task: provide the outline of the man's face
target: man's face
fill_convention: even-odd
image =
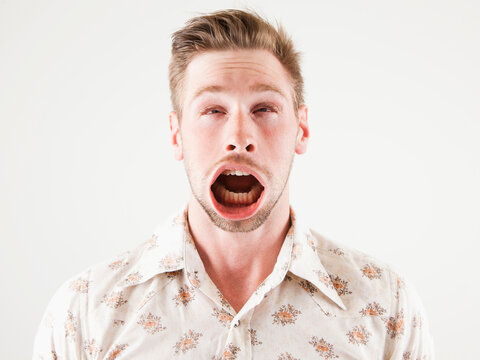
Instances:
[[[184,79],[182,98],[182,118],[179,123],[174,112],[170,117],[173,140],[177,159],[184,159],[186,171],[194,197],[207,213],[214,224],[225,231],[236,232],[245,232],[254,230],[264,223],[280,198],[289,194],[283,191],[287,185],[294,154],[304,152],[308,136],[307,111],[304,106],[299,107],[297,116],[294,108],[291,80],[282,65],[274,55],[265,50],[231,50],[227,51],[209,51],[196,55],[187,67]]]

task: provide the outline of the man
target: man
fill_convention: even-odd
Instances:
[[[75,359],[251,359],[433,359],[432,344],[421,305],[404,281],[387,266],[357,251],[341,248],[305,226],[289,206],[288,179],[294,155],[305,153],[309,132],[298,54],[283,30],[277,30],[255,14],[236,10],[227,10],[191,19],[184,28],[173,34],[172,57],[169,70],[173,111],[169,116],[175,159],[184,160],[192,194],[186,210],[158,228],[151,240],[128,253],[90,269],[65,284],[52,299],[36,338],[34,358]]]

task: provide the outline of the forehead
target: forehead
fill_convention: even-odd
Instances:
[[[290,95],[293,89],[289,75],[278,59],[271,52],[264,50],[227,50],[223,51],[208,51],[200,53],[193,58],[187,67],[184,80],[184,95],[187,103],[201,88],[216,87],[228,92],[237,92],[254,88],[261,89],[275,88],[284,92],[285,96]]]

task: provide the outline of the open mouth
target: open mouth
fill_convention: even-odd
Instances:
[[[227,169],[219,174],[211,186],[212,199],[215,206],[222,216],[230,218],[245,218],[251,216],[256,210],[260,204],[265,188],[255,176],[248,172],[240,170]]]

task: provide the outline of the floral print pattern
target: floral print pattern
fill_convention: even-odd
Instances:
[[[127,275],[127,276],[124,280],[124,285],[129,286],[137,283],[141,280],[143,276],[138,272],[134,272]]]
[[[330,278],[332,282],[333,286],[337,292],[339,296],[347,295],[353,293],[349,290],[348,285],[348,281],[344,280],[337,275],[330,275]]]
[[[370,303],[364,308],[360,310],[360,314],[363,316],[380,316],[386,313],[386,309],[381,306],[377,302],[373,302],[371,303]]]
[[[92,340],[85,340],[84,345],[84,349],[87,355],[94,358],[98,356],[103,350],[97,344],[95,339],[90,339]]]
[[[85,279],[79,278],[75,280],[70,284],[70,289],[77,292],[85,294],[89,292],[88,291],[89,281]]]
[[[320,356],[321,357],[325,359],[331,359],[338,358],[339,356],[335,354],[333,349],[333,345],[329,343],[323,338],[318,338],[317,336],[313,336],[309,342],[314,348],[315,350]]]
[[[359,326],[355,326],[352,330],[347,333],[348,341],[353,344],[360,345],[366,345],[368,342],[369,338],[372,334],[367,330],[365,326],[361,325]]]
[[[174,300],[176,305],[178,305],[182,304],[186,306],[193,300],[195,296],[194,289],[193,287],[189,287],[188,285],[181,286],[177,294],[173,299]]]
[[[102,303],[113,309],[116,309],[125,304],[129,301],[124,298],[122,291],[115,291],[108,295],[107,294],[103,296]]]
[[[299,284],[308,294],[312,295],[316,292],[318,291],[316,287],[306,280],[303,280],[299,282]]]
[[[371,280],[376,279],[381,279],[381,273],[382,273],[381,269],[373,264],[366,264],[361,270],[361,271],[363,275],[364,276]]]
[[[200,337],[204,335],[203,334],[196,332],[190,329],[187,333],[186,332],[174,346],[175,350],[175,354],[184,353],[197,347]]]
[[[361,253],[338,245],[311,231],[292,217],[292,225],[278,255],[274,270],[256,289],[240,311],[236,312],[206,273],[189,231],[185,213],[157,230],[152,238],[135,249],[91,268],[69,280],[61,287],[46,311],[35,340],[34,360],[76,358],[118,360],[134,358],[147,359],[154,358],[237,359],[250,358],[287,360],[310,359],[340,359],[352,354],[368,359],[390,358],[392,353],[404,360],[433,360],[433,348],[424,311],[408,283],[385,265]]]
[[[401,311],[394,316],[389,317],[384,319],[388,335],[393,339],[394,339],[399,336],[404,334],[404,314],[402,309]]]
[[[229,326],[233,318],[233,316],[229,313],[223,309],[214,308],[213,311],[212,315],[217,318],[217,319],[222,325],[226,327]]]
[[[113,348],[108,354],[106,360],[113,360],[117,359],[128,346],[128,344],[116,344]]]
[[[287,352],[285,353],[280,354],[277,360],[300,360],[296,358],[291,355],[291,354]]]
[[[257,331],[251,328],[248,329],[250,336],[250,341],[252,346],[262,345],[261,344],[263,343],[257,339]]]
[[[144,330],[148,333],[152,334],[152,335],[158,332],[166,329],[166,327],[162,326],[161,317],[159,316],[154,315],[151,313],[147,313],[149,314],[142,314],[138,322],[137,323],[142,326]]]
[[[67,318],[64,325],[65,331],[65,337],[73,340],[76,335],[77,330],[78,322],[77,318],[73,315],[71,311],[67,311]]]
[[[297,319],[298,315],[301,314],[301,311],[297,310],[293,305],[289,304],[285,305],[283,305],[273,314],[271,315],[274,317],[273,324],[280,324],[284,326],[288,324],[294,324]]]

